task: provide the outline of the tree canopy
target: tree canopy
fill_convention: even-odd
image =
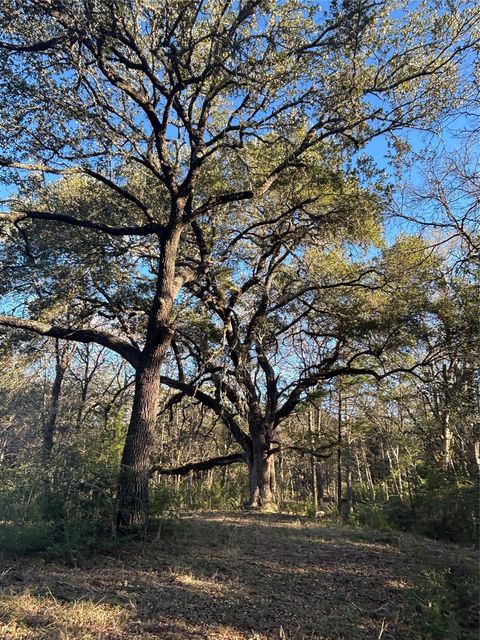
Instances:
[[[423,298],[421,281],[410,294],[408,268],[391,276],[405,295],[394,312],[381,319],[389,304],[382,267],[348,257],[348,245],[378,242],[383,190],[374,186],[359,158],[359,151],[374,137],[398,134],[411,127],[434,127],[451,108],[471,98],[480,21],[477,3],[437,0],[399,5],[391,0],[331,2],[325,10],[315,2],[224,1],[74,0],[7,0],[0,11],[0,162],[5,182],[16,187],[1,213],[4,280],[1,325],[60,339],[106,347],[124,358],[135,371],[135,394],[120,467],[118,525],[145,525],[152,450],[159,406],[162,371],[171,348],[179,361],[196,324],[184,310],[189,300],[200,296],[206,321],[196,329],[214,345],[223,335],[247,396],[250,411],[271,415],[279,393],[269,357],[284,359],[286,350],[298,349],[303,368],[297,381],[284,380],[285,407],[292,408],[304,391],[332,372],[386,374],[380,355],[393,344],[400,316],[414,315]],[[262,425],[245,457],[251,469],[267,468],[270,454],[268,430]],[[248,376],[253,357],[266,385],[260,393]],[[240,335],[234,336],[234,309],[244,322]],[[398,263],[393,248],[384,260]]]

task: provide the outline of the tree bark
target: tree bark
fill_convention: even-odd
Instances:
[[[119,482],[118,497],[118,509],[117,522],[119,529],[137,527],[146,530],[148,511],[148,500],[149,474],[151,464],[150,457],[158,410],[160,390],[160,373],[162,358],[151,358],[137,375],[132,411],[128,430],[122,454]]]
[[[450,412],[447,407],[442,413],[442,433],[441,462],[443,470],[447,470],[452,467],[452,448],[453,432],[450,426]]]
[[[145,346],[141,354],[137,372],[131,417],[122,455],[118,489],[118,501],[117,526],[119,530],[134,528],[141,530],[146,533],[147,527],[149,500],[149,483],[153,438],[156,425],[159,405],[161,380],[161,367],[173,335],[171,315],[175,298],[181,283],[175,278],[175,266],[178,244],[181,232],[181,226],[177,225],[160,242],[160,258],[156,292],[149,315]]]
[[[337,505],[337,509],[339,513],[341,513],[342,501],[342,431],[343,427],[342,420],[342,400],[341,387],[339,387],[338,394],[338,414],[337,437]]]
[[[50,458],[54,443],[54,439],[58,415],[62,388],[64,377],[74,351],[68,343],[61,347],[57,338],[55,342],[55,375],[50,396],[50,401],[46,418],[43,427],[43,460],[45,468],[49,465]]]
[[[318,500],[317,465],[315,457],[311,452],[310,457],[311,486],[312,488],[312,505],[315,514],[318,510]],[[308,415],[308,422],[309,442],[312,452],[314,448],[313,425],[313,409],[310,409]]]
[[[260,429],[251,429],[252,443],[252,451],[248,457],[249,479],[249,499],[246,506],[250,508],[264,509],[275,506],[276,500],[274,458],[269,453],[269,449],[265,435],[265,428]]]
[[[223,467],[224,473],[224,482],[226,482],[226,473],[229,465],[237,463],[245,463],[245,455],[242,453],[236,453],[215,457],[207,460],[195,463],[190,463],[170,469],[166,469],[159,465],[155,465],[150,468],[150,475],[158,474],[159,475],[174,475],[185,476],[192,472],[195,473],[200,473],[203,471],[209,471],[214,468],[219,466]]]

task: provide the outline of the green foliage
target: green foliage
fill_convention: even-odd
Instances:
[[[119,432],[113,428],[113,433],[92,435],[87,447],[75,440],[61,451],[54,450],[54,455],[47,469],[37,461],[16,468],[0,467],[0,548],[4,554],[21,554],[41,551],[73,561],[108,544],[113,530],[115,510],[115,497],[119,459]]]
[[[26,522],[13,523],[15,522],[4,522],[0,523],[0,556],[7,556],[28,554],[46,550],[50,547],[54,534],[54,526],[50,523],[36,521],[32,523]]]
[[[470,482],[457,480],[447,473],[436,470],[430,470],[427,476],[415,489],[410,498],[394,495],[387,498],[377,495],[375,501],[357,503],[350,521],[367,527],[387,531],[396,530],[417,532],[432,538],[464,544],[477,544],[479,515],[478,506],[478,489]]]
[[[422,572],[420,585],[410,593],[415,613],[415,625],[421,633],[421,637],[430,640],[441,638],[445,640],[473,640],[477,638],[478,620],[478,603],[479,593],[477,576],[472,568],[461,565],[448,567],[441,566]]]
[[[414,495],[415,521],[415,527],[419,532],[434,538],[448,540],[454,542],[467,542],[476,543],[478,536],[479,508],[478,499],[478,488],[472,482],[454,478],[452,474],[433,469],[429,471],[427,476]]]
[[[191,477],[184,478],[177,483],[173,480],[162,480],[152,486],[150,497],[150,512],[152,519],[180,511],[213,510],[229,510],[239,508],[244,500],[245,482],[245,470],[229,470],[228,480],[218,475],[194,481]]]

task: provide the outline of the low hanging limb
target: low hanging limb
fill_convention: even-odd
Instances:
[[[323,453],[322,451],[310,449],[305,447],[290,445],[283,448],[285,449],[292,450],[297,452],[303,455],[310,455],[318,459],[327,459],[333,456],[333,452],[327,453]],[[338,445],[336,443],[330,445],[326,445],[321,449],[326,450]]]
[[[336,441],[328,443],[316,449],[313,449],[297,445],[282,445],[278,440],[271,440],[272,444],[277,444],[277,447],[268,451],[267,456],[273,455],[282,451],[292,450],[304,455],[310,455],[318,459],[329,459],[334,453],[328,451],[335,447],[338,447],[338,442]],[[329,453],[325,453],[326,450]]]
[[[246,461],[243,453],[235,453],[229,455],[212,458],[205,461],[194,463],[189,463],[180,467],[169,469],[165,469],[159,464],[155,465],[150,468],[150,477],[156,474],[163,475],[177,475],[184,476],[193,471],[199,471],[208,470],[215,467],[222,466],[226,466],[237,463],[245,463]]]
[[[152,466],[149,472],[150,476],[159,475],[174,475],[185,476],[194,471],[202,471],[221,466],[226,466],[237,463],[246,463],[245,454],[241,453],[236,453],[228,455],[212,458],[208,460],[195,463],[191,463],[172,469],[165,469],[159,464]],[[332,453],[327,454],[301,447],[291,445],[282,448],[289,450],[294,450],[303,454],[310,454],[317,458],[325,459],[331,457]],[[272,455],[280,451],[280,447],[270,450],[268,455]],[[327,449],[334,446],[332,443],[323,448]]]

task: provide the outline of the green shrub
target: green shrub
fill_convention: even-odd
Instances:
[[[111,536],[115,507],[115,495],[118,465],[117,457],[107,450],[101,451],[101,440],[92,443],[92,447],[83,452],[72,446],[54,454],[48,469],[36,462],[14,468],[0,467],[0,546],[3,554],[22,554],[40,551],[71,560],[96,550]]]
[[[440,567],[422,572],[419,586],[410,592],[413,608],[416,613],[415,620],[415,625],[421,633],[421,637],[430,640],[441,638],[445,640],[473,640],[477,638],[478,624],[478,600],[479,596],[478,583],[475,570],[460,566],[454,567]]]
[[[41,522],[29,523],[0,523],[0,553],[2,556],[23,555],[45,550],[50,546],[54,537],[54,526],[50,523]]]

